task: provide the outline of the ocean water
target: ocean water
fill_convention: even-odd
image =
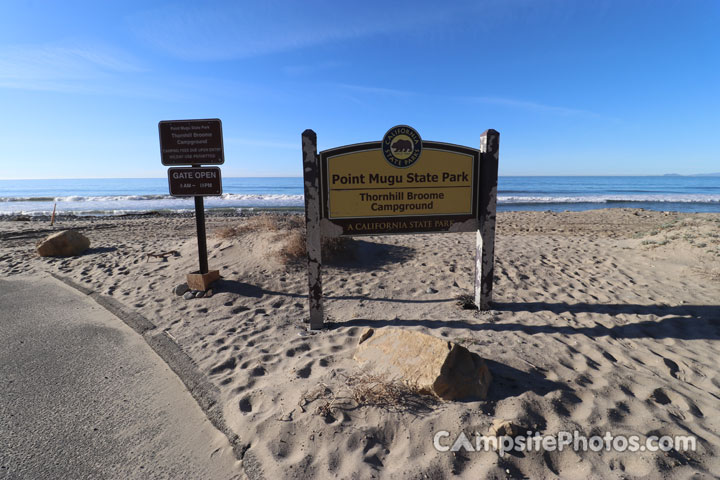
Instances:
[[[689,212],[720,212],[720,177],[649,176],[639,177],[499,177],[498,210],[583,210],[613,207],[624,207]],[[76,179],[54,180],[0,180],[0,215],[49,215],[56,203],[58,213],[78,215],[114,215],[155,211],[190,211],[194,209],[193,198],[173,198],[168,193],[167,179]],[[244,209],[285,208],[303,208],[303,184],[301,178],[293,177],[273,178],[230,178],[223,178],[223,197],[205,197],[206,208]]]

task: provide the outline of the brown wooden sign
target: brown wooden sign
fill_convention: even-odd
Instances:
[[[220,167],[190,167],[188,168],[168,168],[168,178],[170,194],[174,196],[217,196],[222,194],[222,185]]]
[[[162,121],[158,123],[162,164],[170,166],[185,165],[219,165],[224,163],[224,152],[221,119],[204,119],[202,120],[186,120]]]

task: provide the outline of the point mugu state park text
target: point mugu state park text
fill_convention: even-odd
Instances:
[[[441,174],[408,172],[406,175],[389,175],[373,174],[345,175],[333,174],[331,178],[331,186],[337,188],[338,185],[370,185],[377,184],[394,186],[392,185],[407,183],[407,184],[447,182],[469,182],[470,180],[467,172],[454,173],[450,172],[442,172]]]

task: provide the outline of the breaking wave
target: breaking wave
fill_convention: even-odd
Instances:
[[[509,196],[498,194],[498,203],[503,204],[566,204],[589,203],[605,204],[616,203],[720,203],[720,195],[700,194],[666,194],[644,195],[596,195],[574,196]]]

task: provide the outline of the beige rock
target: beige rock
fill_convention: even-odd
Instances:
[[[43,257],[54,256],[73,256],[78,255],[90,247],[90,240],[80,233],[74,230],[65,230],[49,236],[37,245],[37,251],[39,255]]]
[[[354,357],[360,364],[365,364],[419,389],[422,393],[431,394],[446,400],[453,400],[474,397],[485,399],[492,377],[483,359],[460,345],[416,331],[394,328],[368,329],[362,335]]]
[[[515,437],[521,434],[522,428],[508,420],[504,419],[495,419],[488,432],[488,436],[506,436]]]

